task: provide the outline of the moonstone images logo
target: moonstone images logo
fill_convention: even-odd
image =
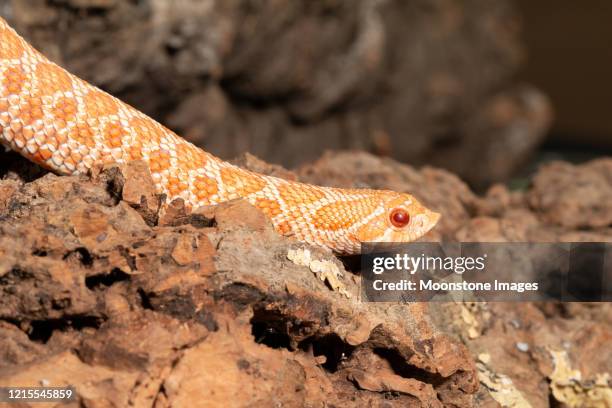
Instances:
[[[362,298],[367,301],[551,301],[582,301],[595,302],[612,300],[612,245],[608,243],[429,243],[419,242],[406,244],[370,243],[363,245],[362,270]]]

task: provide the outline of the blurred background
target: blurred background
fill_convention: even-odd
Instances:
[[[604,0],[593,0],[588,2],[556,1],[545,0],[536,2],[520,0],[518,4],[523,23],[522,39],[528,53],[527,59],[519,72],[519,78],[535,85],[550,98],[555,114],[555,118],[545,140],[544,149],[552,153],[556,152],[571,160],[581,160],[594,155],[610,154],[612,150],[612,77],[612,50],[609,43],[612,38],[612,3]]]
[[[612,149],[612,79],[612,51],[608,45],[611,34],[612,3],[602,0],[588,2],[505,0],[179,0],[0,0],[0,14],[44,54],[74,73],[134,105],[192,141],[226,160],[248,151],[265,160],[292,168],[315,160],[327,149],[362,149],[417,166],[430,165],[452,170],[480,192],[496,181],[521,187],[537,164],[554,158],[578,162],[609,154]]]

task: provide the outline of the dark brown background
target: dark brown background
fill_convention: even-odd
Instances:
[[[555,111],[555,115],[551,135],[551,139],[560,143],[566,143],[579,148],[608,149],[608,154],[612,146],[612,81],[610,77],[612,70],[612,49],[610,45],[612,38],[612,3],[604,0],[595,0],[586,2],[560,1],[534,1],[520,0],[518,4],[523,18],[523,38],[529,54],[521,74],[523,78],[536,85],[551,98]]]

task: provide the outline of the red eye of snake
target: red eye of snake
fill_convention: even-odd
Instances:
[[[410,219],[410,217],[407,211],[403,209],[399,208],[392,210],[390,214],[390,220],[392,224],[396,227],[400,228],[404,227],[409,223]]]

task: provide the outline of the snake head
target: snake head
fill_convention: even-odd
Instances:
[[[379,209],[374,217],[358,229],[356,236],[357,240],[361,242],[393,242],[398,243],[415,241],[424,235],[434,227],[440,218],[440,214],[430,210],[420,203],[417,199],[410,195],[405,193],[399,193],[383,190]]]

